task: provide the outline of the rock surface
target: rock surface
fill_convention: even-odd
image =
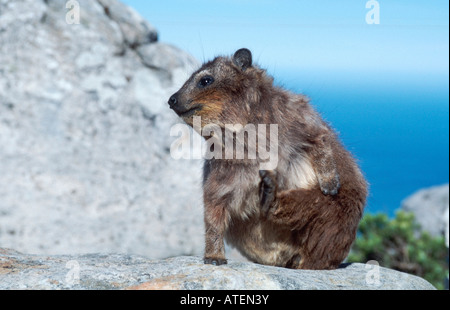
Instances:
[[[0,246],[36,254],[66,254],[100,252],[131,253],[157,258],[179,255],[201,255],[203,248],[203,222],[200,184],[202,163],[191,160],[174,160],[169,153],[170,145],[177,138],[170,136],[170,127],[179,121],[167,106],[167,100],[182,84],[198,65],[196,60],[177,48],[157,41],[158,34],[154,28],[133,10],[116,0],[0,0]],[[76,23],[77,12],[74,2],[79,4],[79,24]]]
[[[330,271],[295,270],[261,265],[245,262],[238,262],[230,260],[228,264],[220,266],[204,265],[201,258],[190,256],[176,257],[163,260],[154,260],[132,255],[111,255],[93,254],[74,256],[58,256],[24,255],[14,251],[0,249],[0,289],[96,289],[169,290],[173,289],[200,290],[206,289],[237,290],[281,290],[337,290],[350,289],[354,290],[383,289],[434,290],[433,286],[419,277],[373,265],[351,264],[339,269]]]
[[[433,236],[444,236],[447,249],[449,246],[449,184],[438,186],[436,186],[429,188],[422,189],[413,194],[405,199],[402,203],[401,209],[405,211],[414,213],[416,220],[420,225],[422,230],[426,231]],[[448,273],[445,275],[444,286],[448,291],[449,286]],[[448,263],[448,254],[447,256],[447,265]]]
[[[405,199],[402,203],[401,209],[410,212],[414,213],[417,221],[420,224],[422,229],[428,232],[433,236],[446,236],[447,245],[448,247],[449,207],[449,184],[422,189],[413,194]]]

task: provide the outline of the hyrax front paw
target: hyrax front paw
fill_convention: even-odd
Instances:
[[[335,175],[323,178],[319,178],[319,182],[321,190],[324,195],[333,195],[331,196],[337,195],[338,192],[340,188],[340,181],[339,176],[340,175],[336,174]]]
[[[259,192],[260,204],[263,214],[267,214],[275,199],[277,190],[277,182],[276,173],[273,171],[264,170],[260,170],[259,173],[261,180],[259,186]]]
[[[209,264],[217,266],[225,264],[227,264],[227,260],[222,258],[209,258],[205,257],[204,260],[204,264]]]

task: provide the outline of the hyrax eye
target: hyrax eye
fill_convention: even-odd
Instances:
[[[201,78],[199,82],[198,81],[198,86],[199,88],[203,88],[208,86],[212,84],[214,82],[214,78],[211,76],[206,76],[202,78]]]

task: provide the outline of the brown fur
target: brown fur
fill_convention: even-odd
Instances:
[[[278,124],[279,162],[275,171],[258,171],[261,160],[213,159],[205,161],[203,182],[205,211],[204,215],[206,231],[205,263],[218,264],[226,263],[224,247],[224,239],[252,261],[263,264],[304,269],[332,269],[337,267],[346,257],[355,238],[357,226],[362,215],[367,194],[367,186],[365,180],[351,155],[344,149],[334,132],[311,107],[306,97],[291,93],[273,85],[273,79],[263,70],[252,64],[250,51],[242,48],[232,57],[218,57],[202,66],[169,101],[172,108],[191,126],[193,115],[202,116],[202,127],[211,122],[223,128],[225,124]],[[199,82],[206,77],[213,77],[214,81],[209,86],[199,86]]]

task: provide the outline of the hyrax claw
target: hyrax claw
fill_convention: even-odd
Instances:
[[[227,260],[226,259],[218,258],[204,258],[204,264],[208,264],[216,266],[227,264]]]

